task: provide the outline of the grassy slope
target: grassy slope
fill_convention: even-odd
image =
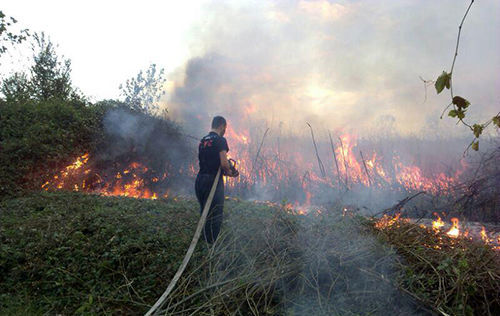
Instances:
[[[406,312],[410,315],[426,314],[415,309],[416,305],[453,314],[487,314],[487,310],[498,311],[498,299],[488,306],[495,294],[487,293],[484,301],[478,293],[486,288],[495,291],[499,286],[497,257],[486,249],[467,244],[469,252],[455,248],[442,252],[422,246],[425,232],[405,225],[397,225],[382,234],[372,228],[370,223],[355,217],[342,217],[334,212],[313,216],[295,216],[278,208],[248,202],[226,201],[224,230],[215,246],[209,250],[202,241],[181,280],[167,303],[170,313],[207,315],[214,314],[261,314],[278,315],[325,314],[329,315],[392,314]],[[51,193],[43,192],[0,202],[0,309],[3,314],[41,314],[45,312],[71,314],[142,314],[159,297],[173,275],[189,244],[198,218],[196,202],[189,200],[162,200],[154,201],[59,192]],[[476,263],[479,259],[489,271],[477,268]],[[401,294],[400,287],[405,288],[411,295]],[[488,283],[482,287],[467,282]]]
[[[144,310],[145,303],[149,303],[159,295],[166,282],[172,277],[194,231],[193,224],[197,219],[193,202],[181,201],[174,203],[123,198],[103,197],[73,193],[42,193],[3,202],[0,211],[0,241],[0,306],[20,313],[26,308],[44,311],[71,313],[77,310],[99,312],[105,311],[126,312]]]

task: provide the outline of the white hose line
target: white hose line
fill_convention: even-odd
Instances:
[[[181,276],[191,258],[201,234],[202,229],[205,224],[209,209],[215,194],[216,189],[218,181],[220,177],[221,169],[219,168],[212,186],[208,197],[203,210],[201,217],[199,221],[194,235],[190,245],[186,253],[182,263],[165,291],[162,295],[157,301],[144,316],[148,316],[152,315],[158,311],[161,307]]]

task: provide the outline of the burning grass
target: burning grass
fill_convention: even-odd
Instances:
[[[343,215],[340,206],[302,216],[285,206],[227,200],[223,231],[214,247],[209,248],[201,241],[191,262],[162,310],[168,315],[283,315],[322,314],[329,315],[390,314],[423,315],[439,310],[453,314],[495,314],[499,308],[497,295],[499,288],[498,255],[486,246],[459,239],[438,239],[433,232],[408,223],[398,223],[380,230],[361,217]],[[143,314],[163,292],[178,266],[190,241],[199,215],[196,201],[175,198],[151,200],[98,196],[79,193],[42,193],[1,202],[0,222],[0,308],[10,314],[73,313],[104,314]],[[439,240],[441,249],[434,249]]]
[[[500,311],[500,257],[499,252],[494,250],[492,245],[485,244],[483,240],[474,241],[466,237],[455,234],[458,223],[447,232],[438,230],[444,225],[441,221],[436,221],[433,228],[419,226],[397,216],[374,221],[372,226],[382,240],[390,243],[404,259],[398,263],[404,273],[398,281],[404,289],[427,305],[432,306],[443,315],[498,315]]]

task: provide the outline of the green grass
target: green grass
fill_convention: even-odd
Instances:
[[[127,313],[143,311],[161,292],[164,286],[174,274],[179,261],[190,241],[197,218],[195,203],[188,201],[152,201],[98,196],[73,193],[41,193],[6,201],[0,203],[0,241],[0,309],[15,310],[18,305],[21,312],[25,301],[31,302],[31,309],[63,313],[83,312],[98,313],[106,312]]]

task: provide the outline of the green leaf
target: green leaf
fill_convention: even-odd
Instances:
[[[470,102],[462,97],[458,96],[454,96],[456,97],[453,97],[452,102],[454,104],[460,109],[466,109],[470,104]]]
[[[457,110],[450,110],[448,114],[448,116],[453,117],[457,117]]]
[[[476,141],[472,143],[471,148],[476,151],[478,151],[479,147],[479,143],[480,142]]]
[[[484,128],[484,126],[480,124],[474,124],[473,127],[473,132],[476,138],[477,138],[481,135]]]
[[[444,71],[443,72],[437,79],[435,83],[435,87],[438,94],[446,87],[448,89],[450,88],[451,76],[451,72],[450,74]]]
[[[500,115],[498,115],[492,118],[492,122],[500,128]]]

